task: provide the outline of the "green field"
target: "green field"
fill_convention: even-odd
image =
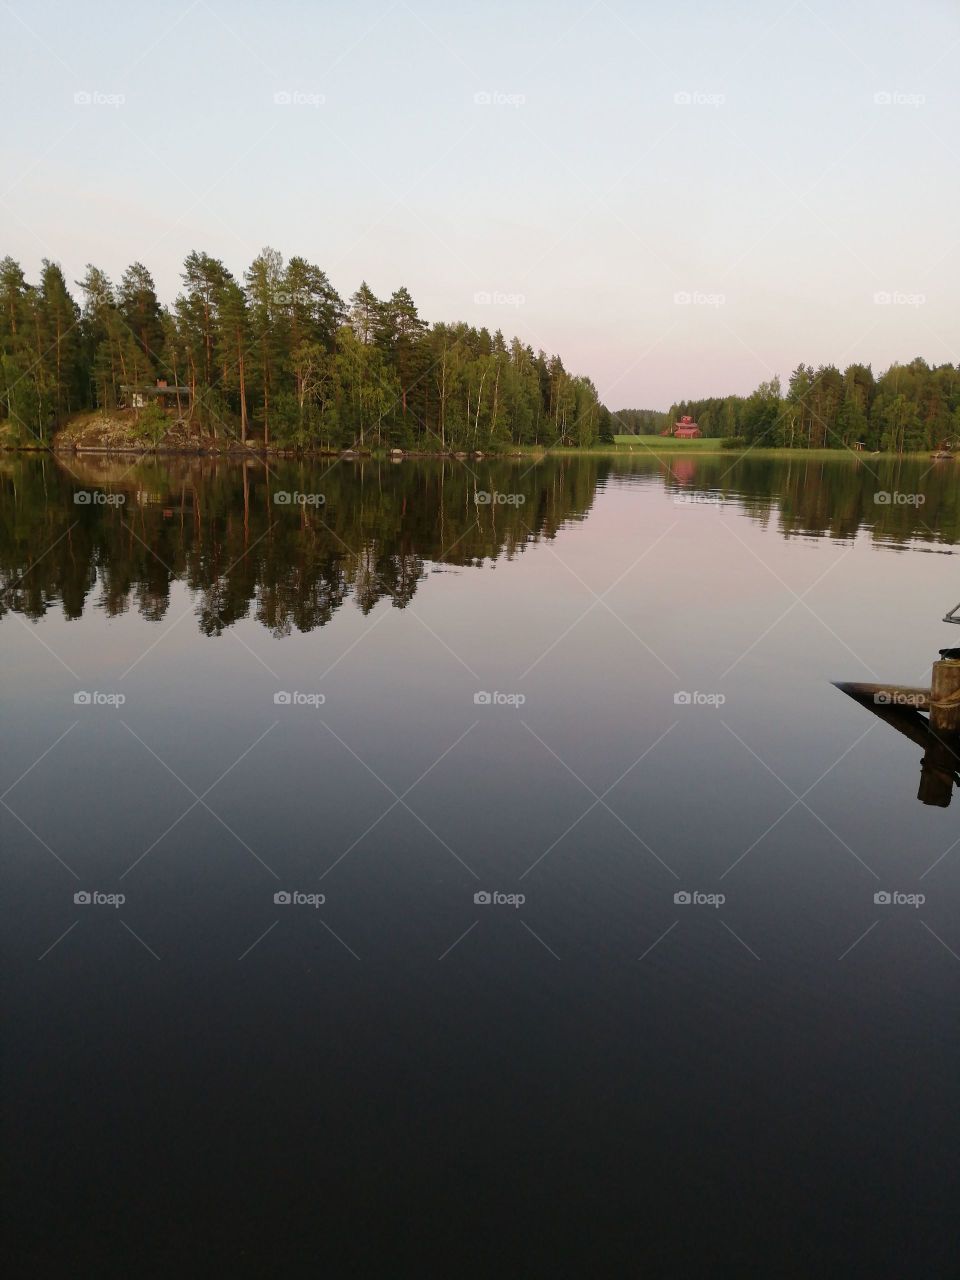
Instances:
[[[901,458],[929,458],[931,451],[927,449],[899,454],[892,452],[873,454],[866,451],[859,453],[841,446],[830,448],[809,449],[744,445],[737,449],[725,449],[721,438],[702,438],[691,440],[682,440],[656,435],[616,435],[614,447],[607,446],[608,452],[658,456],[685,454],[709,455],[721,454],[733,460],[746,454],[753,458],[779,458],[803,460],[848,460],[852,458],[867,460],[872,457]]]
[[[720,451],[722,441],[718,438],[703,438],[688,440],[678,440],[674,438],[657,435],[614,435],[615,443],[620,446],[630,446],[643,450],[655,450],[661,453],[664,449],[688,451]]]

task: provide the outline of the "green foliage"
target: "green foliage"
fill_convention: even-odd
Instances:
[[[868,449],[898,452],[921,451],[960,441],[960,367],[948,364],[932,367],[919,357],[906,365],[894,365],[876,379],[869,365],[853,364],[842,372],[833,366],[798,365],[791,375],[784,395],[777,379],[764,383],[749,397],[711,398],[674,404],[666,415],[647,410],[622,410],[612,416],[622,432],[666,434],[683,414],[693,417],[705,437],[720,437],[723,445],[809,449],[853,449],[857,444]]]
[[[138,412],[136,426],[137,434],[156,448],[161,443],[170,426],[168,415],[154,400]]]
[[[406,287],[382,301],[364,281],[346,306],[319,267],[298,256],[285,263],[278,251],[265,247],[238,280],[222,262],[203,252],[192,251],[184,261],[182,291],[169,309],[160,305],[149,270],[141,262],[130,265],[116,288],[102,270],[90,264],[80,282],[82,309],[73,301],[58,267],[45,261],[41,286],[29,286],[19,265],[8,257],[0,263],[0,416],[21,439],[45,439],[69,414],[85,408],[131,407],[137,386],[153,386],[158,378],[183,389],[193,435],[262,440],[296,448],[359,449],[398,447],[427,451],[497,450],[519,445],[587,445],[612,438],[609,416],[600,406],[592,382],[568,373],[560,357],[466,324],[427,324]]]
[[[158,301],[152,276],[141,262],[128,266],[116,288],[102,270],[89,264],[81,281],[82,308],[72,298],[59,266],[44,259],[39,284],[30,284],[13,258],[0,260],[0,420],[6,439],[43,443],[78,410],[132,405],[132,390],[160,379],[189,390],[183,406],[195,436],[264,441],[300,449],[389,448],[450,452],[612,444],[616,436],[668,434],[679,417],[691,415],[707,439],[740,440],[757,447],[923,450],[960,438],[960,369],[953,365],[929,366],[920,358],[875,377],[870,366],[796,366],[784,392],[775,378],[750,394],[676,402],[667,413],[642,408],[611,413],[601,405],[591,379],[569,373],[562,360],[502,334],[460,323],[427,324],[404,286],[382,301],[364,281],[346,305],[321,269],[300,256],[288,260],[266,247],[237,279],[222,262],[203,252],[192,251],[184,261],[182,291],[169,309]]]

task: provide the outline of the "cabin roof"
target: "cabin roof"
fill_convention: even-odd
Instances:
[[[191,389],[187,386],[180,386],[171,384],[159,386],[152,384],[121,384],[121,390],[125,392],[133,392],[143,395],[157,395],[182,393],[187,394]]]

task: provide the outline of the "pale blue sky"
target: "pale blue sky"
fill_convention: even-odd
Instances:
[[[427,320],[466,319],[560,352],[569,368],[592,376],[609,407],[664,407],[681,396],[748,391],[775,371],[785,378],[796,363],[868,361],[878,370],[898,358],[960,362],[957,319],[960,7],[953,1],[827,3],[823,1],[647,4],[610,0],[458,6],[427,0],[355,0],[349,3],[126,3],[0,0],[0,99],[4,115],[0,250],[18,258],[32,279],[43,255],[59,260],[72,281],[91,260],[117,278],[134,258],[151,268],[163,300],[173,300],[182,258],[194,247],[221,257],[237,275],[264,244],[317,261],[346,298],[364,277],[380,296],[405,283]]]

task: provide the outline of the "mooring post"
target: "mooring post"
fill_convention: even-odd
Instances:
[[[960,731],[960,650],[943,650],[941,658],[933,664],[932,671],[930,702],[930,727],[937,732],[954,733]]]

